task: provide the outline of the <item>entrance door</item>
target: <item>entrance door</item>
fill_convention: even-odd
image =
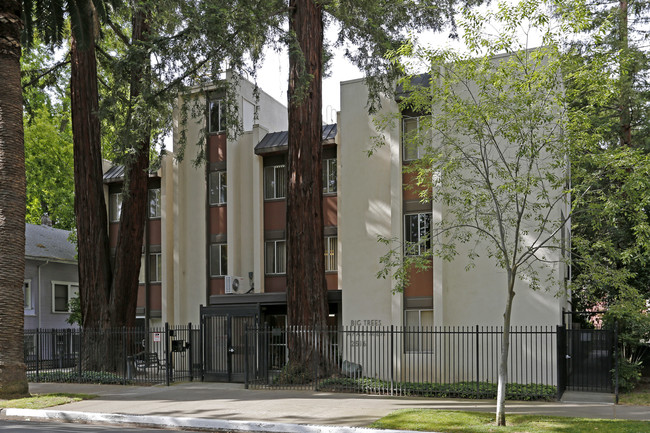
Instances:
[[[568,329],[566,333],[566,389],[576,391],[612,392],[613,388],[612,377],[614,346],[614,336],[612,331],[606,330],[576,329]]]
[[[256,312],[243,310],[203,315],[204,367],[204,380],[209,381],[234,382],[244,382],[245,378],[246,354],[246,339],[245,332],[246,328],[255,326],[257,317]]]

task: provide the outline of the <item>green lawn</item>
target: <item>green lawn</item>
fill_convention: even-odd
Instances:
[[[446,411],[419,409],[408,409],[394,412],[368,426],[374,428],[427,431],[432,431],[444,433],[486,433],[490,432],[517,433],[547,433],[551,432],[566,433],[631,433],[650,432],[650,422],[642,421],[612,420],[559,417],[535,415],[506,415],[507,427],[497,427],[494,421],[494,415],[489,413],[454,411]]]
[[[7,400],[0,400],[0,408],[40,409],[94,398],[98,396],[95,395],[83,394],[57,393],[51,393],[53,394],[32,395],[31,397]]]

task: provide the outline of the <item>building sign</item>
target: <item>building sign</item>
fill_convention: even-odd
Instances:
[[[356,327],[361,326],[369,326],[374,327],[381,326],[382,324],[380,319],[365,319],[361,320],[351,320],[350,326]]]
[[[161,333],[153,333],[153,342],[161,342]]]

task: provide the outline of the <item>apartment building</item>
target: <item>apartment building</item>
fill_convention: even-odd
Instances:
[[[161,169],[150,180],[150,207],[138,304],[138,316],[152,325],[198,323],[202,316],[244,317],[242,324],[258,321],[280,327],[286,322],[286,234],[286,192],[287,108],[245,80],[240,80],[235,97],[229,94],[227,104],[235,106],[242,130],[237,134],[225,133],[226,94],[216,88],[194,92],[186,101],[181,100],[174,122],[174,155],[181,154],[180,137],[186,137],[182,161],[176,161],[173,155],[166,156]],[[411,118],[384,132],[387,144],[368,156],[372,136],[379,133],[366,109],[367,89],[362,79],[341,83],[341,107],[336,124],[323,125],[323,196],[326,275],[331,324],[350,326],[406,325],[410,326],[471,325],[501,325],[505,301],[505,273],[483,254],[468,272],[469,255],[462,245],[458,257],[450,263],[434,257],[430,270],[411,274],[411,284],[401,293],[394,293],[395,281],[375,277],[381,268],[379,258],[387,251],[377,236],[411,241],[436,221],[446,217],[443,205],[420,202],[416,193],[405,186],[414,180],[403,172],[403,165],[419,155],[404,150],[401,137]],[[566,270],[557,251],[556,263],[539,270],[554,278],[547,290],[531,291],[524,280],[518,288],[512,319],[513,325],[560,325],[563,311],[568,306],[566,296],[560,290]],[[109,172],[105,177],[111,209],[117,209],[119,200]],[[183,103],[206,108],[182,122]],[[397,101],[384,97],[382,113],[399,112]],[[208,162],[197,166],[193,162],[204,153]]]

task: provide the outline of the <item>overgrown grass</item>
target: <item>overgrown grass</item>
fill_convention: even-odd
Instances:
[[[54,371],[52,372],[41,372],[38,376],[38,382],[72,383],[114,384],[131,384],[131,381],[125,380],[120,376],[113,373],[103,372],[83,371],[80,378],[78,372],[62,372]],[[37,377],[35,373],[28,373],[27,377],[30,382],[37,382]]]
[[[497,390],[497,384],[484,382],[430,383],[393,382],[392,387],[390,382],[371,378],[358,378],[338,377],[323,380],[319,382],[317,390],[322,391],[344,392],[356,391],[370,394],[379,393],[384,393],[392,388],[394,394],[408,396],[451,398],[466,398],[471,399],[482,398],[491,399],[496,398]],[[509,383],[506,387],[506,399],[513,400],[555,401],[557,397],[557,390],[554,386],[538,384],[523,384]]]
[[[619,403],[627,405],[639,405],[650,406],[650,383],[643,383],[639,385],[631,392],[619,395]]]
[[[96,395],[84,394],[58,393],[50,393],[52,394],[33,395],[30,397],[7,400],[0,400],[0,408],[40,409],[90,399],[96,398]]]
[[[519,415],[515,414],[507,415],[506,419],[507,427],[497,427],[494,421],[494,415],[490,413],[455,411],[442,411],[422,409],[407,409],[394,412],[368,426],[373,428],[426,431],[432,431],[444,433],[486,433],[491,432],[516,433],[546,433],[550,432],[561,433],[637,433],[650,431],[650,421],[613,420],[593,419],[536,415]]]

